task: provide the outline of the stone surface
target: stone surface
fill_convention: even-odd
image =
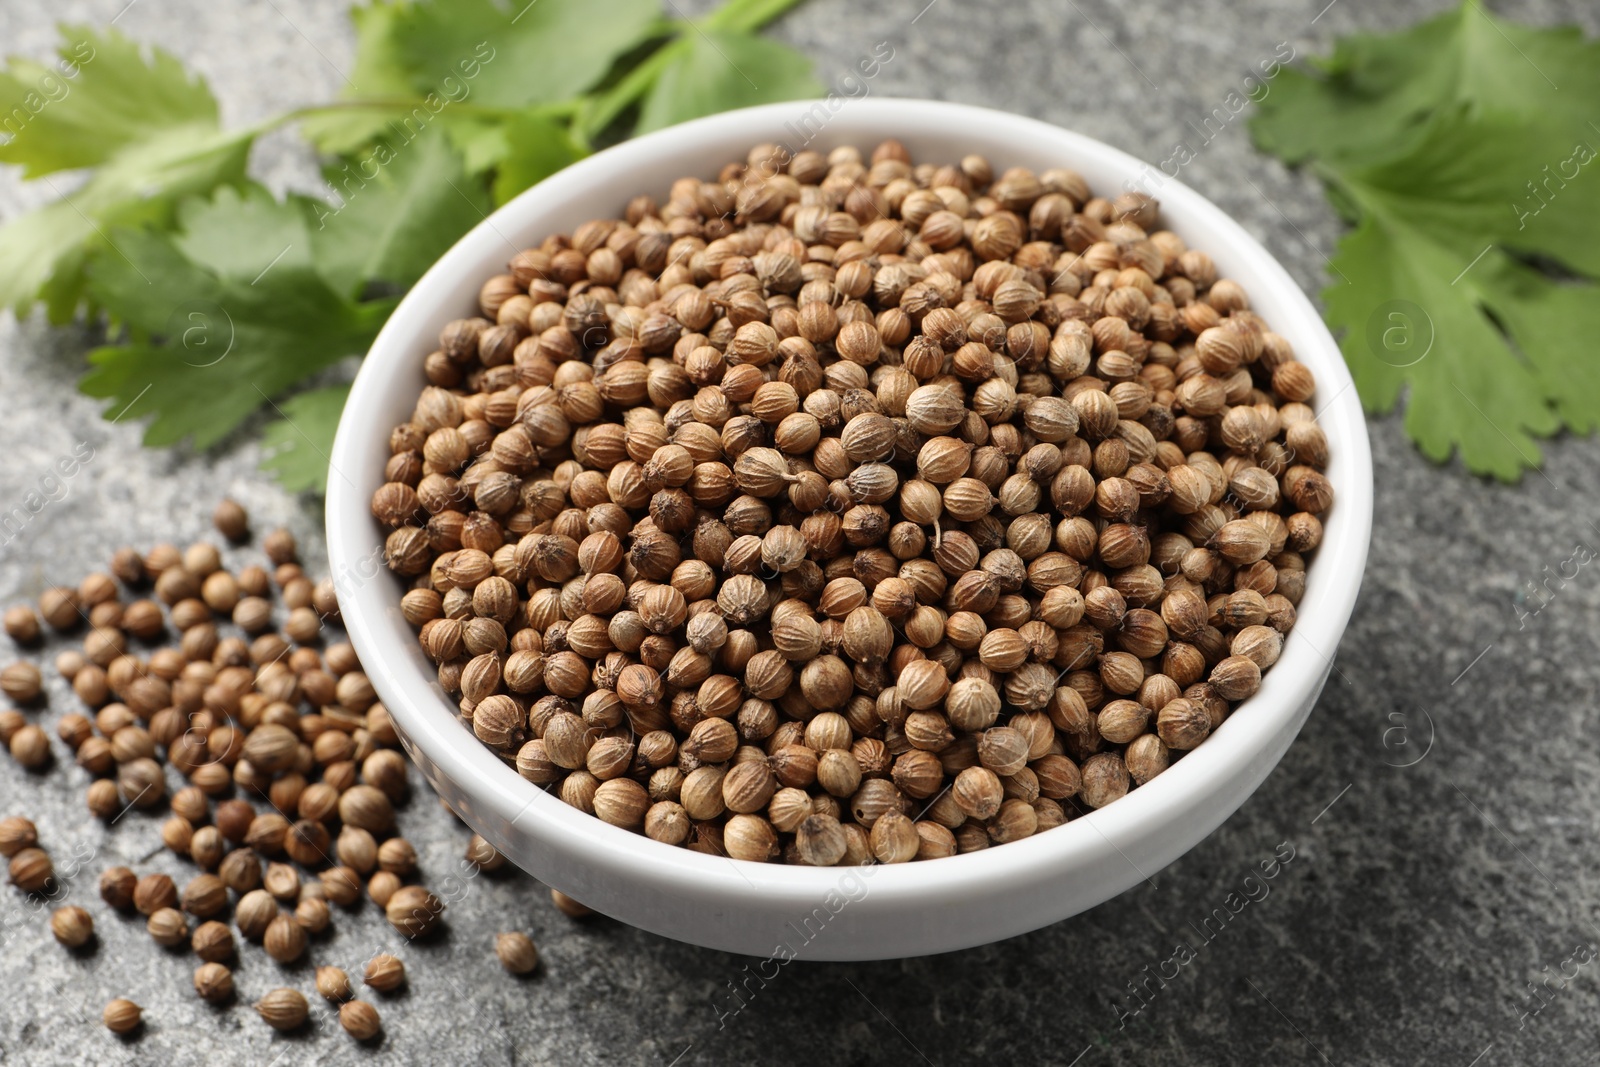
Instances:
[[[109,915],[94,893],[97,872],[115,862],[189,875],[159,844],[158,819],[135,813],[108,831],[83,812],[84,773],[65,762],[47,776],[0,773],[0,813],[31,813],[61,866],[82,858],[64,893],[97,915],[96,949],[70,956],[49,938],[44,912],[9,888],[0,891],[0,1063],[477,1063],[1010,1063],[1175,1065],[1239,1062],[1496,1065],[1589,1061],[1600,974],[1573,951],[1600,940],[1592,915],[1600,756],[1594,723],[1600,579],[1585,568],[1535,615],[1518,620],[1526,590],[1585,543],[1594,545],[1595,440],[1553,441],[1545,470],[1507,487],[1427,464],[1391,418],[1372,421],[1378,500],[1370,568],[1328,692],[1278,770],[1226,826],[1150,882],[1079,918],[981,950],[903,962],[787,966],[762,989],[751,960],[690,948],[602,920],[576,925],[554,911],[544,890],[520,874],[459,881],[445,939],[405,950],[412,981],[402,994],[376,997],[387,1032],[375,1054],[353,1044],[324,1012],[303,1035],[277,1036],[245,1007],[210,1009],[189,988],[193,958],[155,948],[138,924]],[[1072,127],[1157,162],[1280,44],[1322,53],[1337,33],[1401,25],[1442,5],[1279,4],[1256,0],[1127,6],[1099,0],[861,5],[847,0],[811,0],[777,27],[833,82],[882,40],[896,48],[870,92],[943,98],[1003,107]],[[8,510],[82,442],[94,456],[0,554],[0,603],[36,595],[50,576],[75,579],[121,544],[205,536],[214,499],[231,493],[249,505],[260,531],[286,522],[319,559],[318,509],[280,494],[257,473],[253,433],[212,456],[139,450],[137,426],[107,425],[73,387],[91,337],[0,318],[0,395],[6,398],[0,504]],[[351,38],[339,4],[226,0],[64,0],[0,7],[4,50],[44,56],[57,20],[105,25],[171,49],[207,76],[235,124],[331,96],[350,62]],[[1251,152],[1240,120],[1209,144],[1181,177],[1240,219],[1312,291],[1340,229],[1313,182]],[[467,837],[419,782],[402,822],[435,889],[454,873]],[[339,919],[311,957],[350,967],[399,941],[369,907]],[[1195,929],[1284,842],[1293,858],[1212,941]],[[256,168],[278,186],[314,187],[311,161],[287,134],[259,147]],[[540,973],[514,981],[494,961],[491,938],[498,929],[526,929],[542,949]],[[244,1002],[282,983],[311,991],[310,965],[280,971],[253,948],[236,978]],[[1497,8],[1537,23],[1579,20],[1595,33],[1600,17],[1584,4],[1518,0]],[[145,1006],[143,1035],[125,1044],[100,1027],[100,1007],[116,995]],[[0,182],[0,215],[9,216],[51,192]],[[53,684],[46,722],[73,706]],[[729,983],[753,991],[739,1011]],[[1194,958],[1167,962],[1186,940]]]

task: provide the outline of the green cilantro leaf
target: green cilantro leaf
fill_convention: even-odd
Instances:
[[[105,250],[126,262],[128,253],[107,238],[111,227],[170,222],[173,204],[185,194],[209,192],[220,184],[241,182],[254,129],[225,132],[218,127],[215,101],[202,83],[189,80],[173,57],[154,49],[148,65],[138,47],[112,30],[100,36],[70,30],[77,42],[62,46],[61,55],[77,64],[75,75],[56,86],[49,69],[24,61],[12,61],[0,79],[0,101],[11,102],[0,121],[12,135],[0,149],[0,161],[20,164],[55,188],[48,174],[66,168],[97,166],[87,182],[63,198],[0,227],[0,306],[23,310],[36,300],[45,300],[52,320],[64,321],[76,310],[84,291],[84,268],[92,253]],[[57,99],[36,98],[47,91]]]
[[[383,142],[357,159],[328,167],[324,176],[339,200],[314,207],[312,239],[320,266],[339,293],[358,295],[365,283],[382,282],[404,289],[417,280],[453,243],[486,216],[491,207],[484,180],[466,175],[461,158],[441,132],[430,128],[408,144]]]
[[[1376,414],[1392,410],[1405,396],[1407,431],[1428,457],[1442,462],[1456,452],[1469,470],[1513,481],[1542,458],[1536,439],[1567,429],[1587,433],[1600,425],[1600,367],[1578,343],[1585,323],[1600,326],[1600,236],[1600,180],[1590,174],[1600,137],[1588,114],[1600,114],[1600,45],[1566,29],[1538,30],[1500,21],[1469,0],[1459,10],[1397,34],[1346,39],[1315,73],[1284,71],[1251,126],[1259,145],[1292,163],[1308,163],[1327,185],[1332,201],[1356,228],[1342,239],[1330,266],[1338,278],[1323,293],[1328,324],[1336,331],[1365,406]]]
[[[821,88],[812,75],[808,58],[777,42],[751,35],[717,30],[698,30],[687,33],[670,47],[674,52],[643,101],[636,132],[646,132],[698,117],[745,106],[798,99],[817,95]]]
[[[324,109],[301,119],[301,133],[321,151],[331,155],[349,154],[376,141],[396,118],[406,116],[419,101],[412,96],[409,72],[393,44],[397,20],[403,8],[399,4],[378,2],[350,8],[356,38],[355,57],[344,96],[368,102],[370,106]],[[376,102],[393,101],[389,107]]]
[[[463,83],[467,91],[461,100],[492,107],[511,108],[575,98],[599,82],[620,56],[664,28],[659,0],[589,0],[583,4],[553,0],[457,0],[448,4],[433,0],[403,6],[395,19],[391,44],[416,93],[448,95],[447,77]],[[478,75],[467,80],[460,63],[477,63]]]
[[[519,193],[584,156],[586,152],[563,125],[537,115],[524,115],[503,127],[508,149],[496,172],[493,190],[496,203],[503,204]]]
[[[299,199],[276,202],[265,189],[254,185],[241,192],[224,188],[211,200],[189,200],[179,214],[180,235],[123,229],[114,236],[129,258],[105,257],[97,262],[89,277],[94,297],[130,330],[133,343],[100,347],[89,354],[93,368],[80,385],[85,394],[111,399],[108,415],[152,418],[145,435],[146,445],[170,445],[190,436],[200,449],[214,445],[257,409],[305,377],[366,349],[393,304],[387,301],[352,302],[335,290],[314,263],[309,202]]]
[[[269,424],[263,432],[264,457],[261,466],[274,474],[283,487],[292,492],[325,492],[329,475],[332,446],[341,414],[350,390],[350,384],[340,384],[297,394],[276,407],[282,418]]]
[[[357,33],[357,57],[346,96],[353,106],[310,115],[301,122],[304,133],[323,152],[345,155],[367,145],[436,119],[448,128],[472,174],[488,170],[513,150],[504,124],[518,121],[521,109],[576,100],[603,79],[618,58],[667,28],[657,0],[590,0],[586,4],[541,0],[501,4],[493,0],[424,0],[414,3],[381,0],[352,11]]]
[[[61,27],[66,39],[58,49],[59,62],[47,65],[17,57],[0,74],[0,131],[8,136],[0,148],[0,162],[23,165],[25,178],[105,163],[120,150],[175,129],[192,125],[214,130],[218,123],[217,103],[202,81],[189,75],[173,55],[153,48],[147,60],[139,45],[111,29],[102,34],[83,27]]]
[[[1473,0],[1467,0],[1461,7],[1394,34],[1355,34],[1339,40],[1331,56],[1314,62],[1311,70],[1284,69],[1275,78],[1251,126],[1258,146],[1292,164],[1314,158],[1372,162],[1405,148],[1429,113],[1451,103],[1514,114],[1522,121],[1566,137],[1586,129],[1600,95],[1600,74],[1596,46],[1575,28],[1533,28],[1498,19]]]

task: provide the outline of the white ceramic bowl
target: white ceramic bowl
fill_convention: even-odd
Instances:
[[[603,823],[521,779],[462,726],[398,608],[400,586],[381,566],[382,533],[367,505],[382,479],[389,429],[408,417],[422,382],[421,363],[443,323],[476,313],[477,290],[515,251],[594,217],[614,217],[636,193],[663,196],[672,180],[687,173],[708,177],[761,141],[800,148],[809,102],[728,112],[638,138],[581,161],[524,193],[464,236],[414,287],[381,331],[355,381],[334,446],[326,514],[329,551],[349,636],[414,760],[463,819],[527,872],[616,919],[682,941],[745,954],[823,960],[894,958],[954,950],[1020,934],[1091,908],[1152,875],[1200,842],[1242,804],[1283,756],[1322,689],[1361,582],[1370,533],[1372,494],[1369,448],[1362,412],[1340,353],[1312,305],[1283,268],[1223,211],[1174,180],[1157,189],[1165,225],[1215,258],[1220,274],[1241,282],[1258,311],[1316,374],[1319,412],[1332,456],[1327,472],[1337,493],[1322,546],[1313,558],[1297,623],[1260,689],[1205,742],[1156,779],[1105,808],[1022,842],[936,861],[889,866],[821,869],[734,861],[668,846]],[[868,152],[881,138],[898,137],[919,161],[953,162],[969,152],[982,153],[996,166],[1073,167],[1101,194],[1114,195],[1145,169],[1140,160],[1086,137],[1013,114],[938,102],[867,98],[846,102],[806,147],[824,150],[851,143]]]

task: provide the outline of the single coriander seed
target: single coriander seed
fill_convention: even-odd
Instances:
[[[130,1000],[119,998],[109,1002],[103,1011],[102,1020],[107,1029],[119,1035],[129,1035],[140,1026],[142,1016],[141,1008]]]
[[[358,1041],[368,1041],[375,1037],[381,1029],[381,1021],[377,1010],[370,1004],[357,1000],[351,1000],[342,1004],[339,1009],[339,1018],[342,1028],[353,1038]]]
[[[510,973],[516,975],[525,975],[534,971],[538,964],[538,953],[536,947],[526,934],[519,932],[503,932],[496,935],[495,946],[496,953],[504,968]]]
[[[55,911],[51,916],[50,925],[52,933],[59,942],[68,948],[75,949],[84,945],[93,937],[94,927],[92,918],[86,910],[77,906],[65,906]]]

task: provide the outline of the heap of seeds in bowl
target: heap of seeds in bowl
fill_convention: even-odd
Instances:
[[[600,819],[664,842],[748,860],[828,865],[936,858],[1022,839],[1120,798],[1209,737],[1279,657],[1331,499],[1326,441],[1310,406],[1314,376],[1208,257],[1160,226],[1157,202],[1138,193],[1099,199],[1072,170],[994,170],[978,155],[953,165],[915,164],[899,142],[884,141],[866,158],[852,147],[793,155],[762,145],[709,181],[679,178],[663,203],[641,195],[616,219],[595,220],[519,253],[480,289],[480,316],[449,322],[421,363],[426,379],[410,420],[392,429],[384,484],[372,498],[392,570],[409,582],[402,609],[472,732],[525,778]]]

